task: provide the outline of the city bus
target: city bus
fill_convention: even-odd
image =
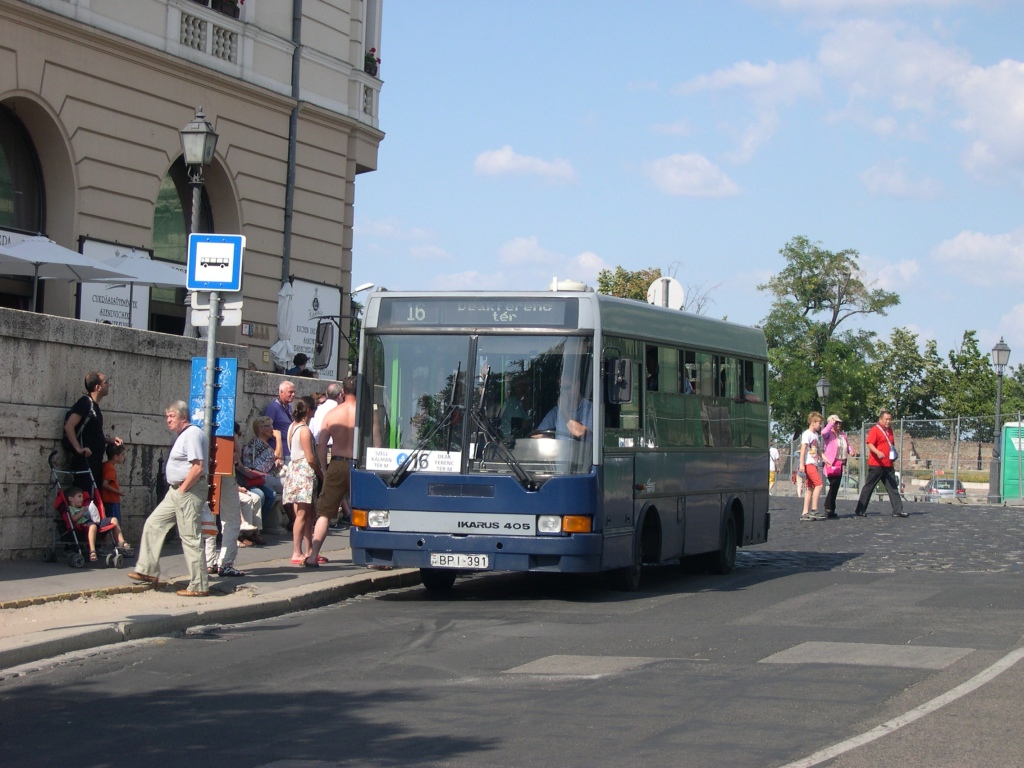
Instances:
[[[352,512],[351,549],[356,565],[418,568],[428,590],[447,590],[460,574],[485,571],[608,573],[622,589],[637,589],[643,565],[678,562],[725,574],[734,567],[737,547],[764,542],[769,534],[767,348],[762,331],[681,311],[599,294],[577,282],[571,290],[516,292],[375,292],[367,298],[361,336],[351,497]]]

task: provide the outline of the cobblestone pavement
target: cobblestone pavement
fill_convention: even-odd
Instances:
[[[738,550],[736,569],[751,567],[806,570],[841,570],[849,572],[888,573],[900,571],[922,571],[968,573],[1024,573],[1024,507],[943,503],[905,502],[904,509],[911,514],[908,518],[892,517],[888,501],[872,500],[867,517],[858,518],[853,515],[854,501],[840,502],[837,519],[812,522],[800,522],[801,500],[790,497],[771,497],[771,525],[768,542]]]

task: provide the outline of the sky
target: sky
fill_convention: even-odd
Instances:
[[[805,236],[828,251],[857,250],[865,281],[902,297],[886,316],[857,323],[887,339],[893,328],[905,327],[946,354],[972,329],[985,355],[1002,336],[1012,349],[1011,366],[1024,361],[1024,52],[1024,0],[446,0],[384,0],[381,44],[380,145],[377,170],[356,178],[352,286],[370,282],[392,289],[544,290],[554,277],[595,284],[600,269],[659,267],[693,292],[710,295],[705,314],[751,325],[760,324],[770,310],[770,295],[756,288],[786,266],[779,251],[794,236]]]

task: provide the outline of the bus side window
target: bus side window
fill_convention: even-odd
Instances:
[[[646,346],[645,361],[645,373],[646,389],[649,391],[658,391],[659,387],[659,374],[658,347],[650,345]]]
[[[694,394],[697,373],[696,356],[693,351],[682,350],[678,352],[679,359],[678,372],[678,392],[684,394]]]

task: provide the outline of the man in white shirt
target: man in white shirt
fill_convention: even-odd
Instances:
[[[314,441],[318,441],[324,417],[331,410],[344,400],[344,393],[341,383],[333,382],[326,388],[326,400],[318,406],[309,425]]]

